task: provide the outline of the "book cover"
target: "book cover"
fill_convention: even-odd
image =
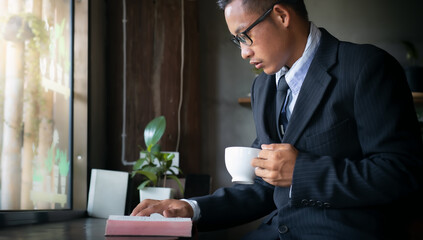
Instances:
[[[153,214],[149,217],[141,216],[130,216],[110,215],[107,221],[105,232],[105,236],[150,236],[173,237],[191,237],[192,231],[192,220],[189,218],[166,218],[159,214]]]

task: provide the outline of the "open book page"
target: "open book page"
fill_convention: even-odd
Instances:
[[[114,215],[110,215],[108,219],[111,220],[130,221],[174,221],[181,222],[188,221],[192,221],[191,218],[178,218],[180,217],[172,218],[167,218],[160,214],[154,213],[155,214],[151,214],[151,216],[130,216]]]

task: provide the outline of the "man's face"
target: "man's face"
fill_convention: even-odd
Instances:
[[[288,46],[288,32],[284,29],[283,24],[277,21],[281,21],[273,11],[269,16],[246,33],[252,39],[253,43],[250,47],[241,43],[241,56],[245,59],[249,59],[250,63],[258,69],[262,69],[267,74],[273,74],[280,70],[283,66],[287,64],[290,54]],[[233,36],[246,30],[261,15],[257,13],[252,13],[245,11],[241,0],[235,0],[225,7],[225,17],[229,30]]]

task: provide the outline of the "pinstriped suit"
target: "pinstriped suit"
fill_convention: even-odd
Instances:
[[[411,95],[401,67],[390,55],[379,49],[369,45],[358,45],[339,41],[323,29],[321,43],[304,81],[285,135],[282,140],[276,131],[275,112],[275,77],[263,74],[257,77],[252,86],[252,106],[257,135],[253,146],[259,148],[261,144],[278,143],[289,143],[295,146],[299,152],[293,176],[291,198],[289,198],[289,188],[274,187],[257,178],[254,185],[237,185],[233,187],[220,189],[210,196],[196,198],[201,210],[201,218],[198,223],[199,229],[227,227],[250,221],[269,214],[259,228],[246,238],[253,239],[375,239],[394,237],[394,233],[401,233],[401,224],[393,224],[396,228],[386,227],[390,222],[388,216],[397,212],[399,201],[418,189],[420,185],[415,173],[421,171],[422,161],[422,144]]]

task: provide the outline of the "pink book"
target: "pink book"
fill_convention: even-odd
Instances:
[[[105,235],[108,236],[164,236],[187,237],[191,237],[192,229],[192,220],[189,218],[166,218],[159,214],[153,214],[149,217],[141,216],[123,216],[113,215],[109,216],[106,224]]]

